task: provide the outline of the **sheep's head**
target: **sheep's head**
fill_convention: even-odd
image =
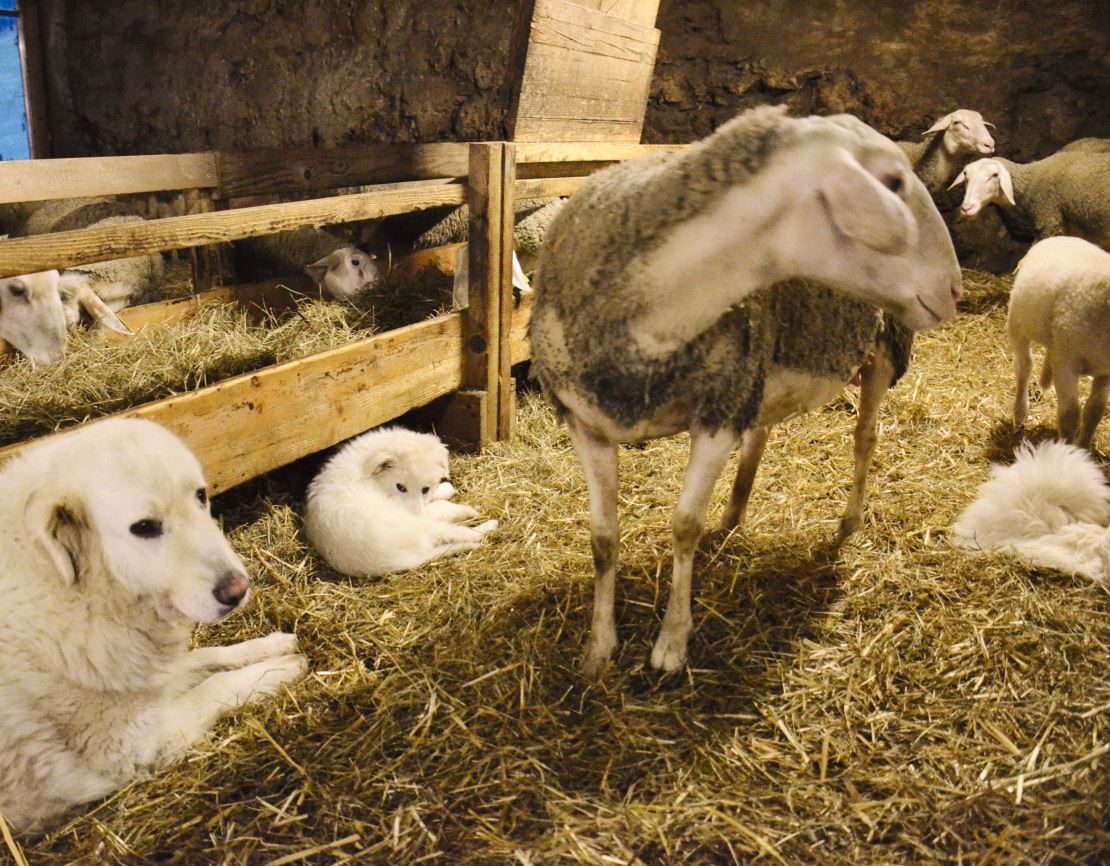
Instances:
[[[862,301],[884,308],[914,330],[927,330],[954,316],[961,291],[961,274],[950,236],[924,184],[914,174],[906,157],[895,144],[854,117],[844,115],[826,118],[814,117],[792,121],[780,147],[766,165],[767,197],[777,196],[781,210],[773,230],[782,277],[802,276],[825,282]]]
[[[1014,206],[1015,201],[1012,178],[1006,167],[996,159],[981,159],[968,164],[949,186],[949,190],[963,183],[968,184],[959,213],[965,217],[974,218],[990,203]]]
[[[352,246],[339,249],[320,259],[306,266],[306,272],[326,295],[338,300],[349,300],[366,286],[379,277],[379,271],[375,257]]]
[[[995,142],[988,128],[995,126],[985,121],[979,112],[967,109],[959,109],[942,117],[928,130],[923,135],[928,135],[943,132],[942,145],[947,153],[953,156],[986,156],[994,153]]]
[[[60,360],[64,355],[67,334],[65,313],[59,291],[59,271],[53,270],[0,279],[0,336],[37,364],[51,364]]]

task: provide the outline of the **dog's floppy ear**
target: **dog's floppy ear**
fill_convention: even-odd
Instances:
[[[51,496],[45,491],[38,491],[28,500],[25,519],[34,541],[50,560],[64,584],[71,585],[76,582],[88,557],[89,524],[83,508],[75,501]]]
[[[392,468],[396,464],[396,459],[395,455],[389,454],[380,454],[369,465],[370,475],[377,475],[388,469]]]

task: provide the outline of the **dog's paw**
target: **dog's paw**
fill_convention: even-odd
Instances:
[[[457,491],[450,481],[442,481],[437,487],[433,493],[432,500],[451,500]]]
[[[303,654],[291,654],[272,659],[267,665],[267,669],[263,680],[259,685],[259,691],[269,694],[273,693],[282,685],[295,681],[303,676],[308,670],[308,660]]]
[[[259,649],[265,653],[261,658],[269,658],[297,654],[299,650],[298,638],[293,633],[275,632],[259,639]]]
[[[482,535],[492,532],[498,528],[499,522],[495,519],[490,519],[473,528]]]

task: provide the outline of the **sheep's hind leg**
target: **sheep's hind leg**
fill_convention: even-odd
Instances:
[[[690,456],[678,504],[672,519],[674,538],[674,560],[670,595],[662,626],[651,656],[652,667],[668,672],[676,671],[685,663],[688,637],[692,626],[691,601],[691,586],[693,559],[703,529],[707,505],[715,483],[736,443],[737,436],[733,431],[722,428],[712,433],[695,428],[691,430]]]
[[[862,523],[867,476],[878,440],[877,427],[881,404],[894,379],[894,369],[889,359],[880,352],[861,369],[861,387],[859,411],[854,433],[854,473],[852,490],[840,523],[839,537],[843,539],[855,532]]]
[[[722,518],[721,529],[729,532],[742,526],[758,469],[770,431],[770,427],[753,427],[743,433],[740,460],[730,499]]]
[[[1011,343],[1016,383],[1013,416],[1014,427],[1019,429],[1023,426],[1028,414],[1028,387],[1033,365],[1033,360],[1029,340],[1020,340],[1012,338]],[[1046,357],[1045,364],[1046,373],[1050,368]]]
[[[619,557],[619,525],[617,509],[618,457],[616,444],[585,429],[570,415],[567,420],[568,434],[583,468],[589,497],[592,547],[595,571],[594,603],[590,635],[582,667],[583,674],[597,677],[609,662],[617,642],[614,610],[616,573]]]
[[[1075,366],[1055,357],[1051,357],[1051,372],[1057,395],[1057,418],[1059,439],[1075,445],[1078,437],[1079,419],[1078,380],[1079,374]]]
[[[1096,376],[1093,380],[1090,394],[1084,408],[1078,443],[1080,447],[1091,449],[1096,429],[1102,417],[1110,391],[1110,376]]]

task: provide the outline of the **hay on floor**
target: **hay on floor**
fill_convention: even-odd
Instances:
[[[155,778],[135,784],[23,849],[31,864],[247,863],[711,864],[1098,863],[1110,847],[1110,595],[1083,580],[950,548],[944,531],[986,477],[989,459],[1005,449],[1012,384],[1003,328],[1008,281],[970,275],[968,313],[918,341],[910,371],[885,402],[864,527],[838,550],[831,545],[849,487],[855,392],[772,433],[745,527],[729,538],[707,535],[698,558],[691,665],[683,675],[662,683],[644,669],[668,591],[669,517],[682,479],[685,436],[621,451],[623,554],[618,610],[621,645],[608,677],[596,684],[577,675],[593,598],[583,478],[563,431],[536,395],[522,396],[516,440],[452,462],[460,498],[503,523],[479,550],[383,580],[347,580],[325,568],[300,538],[300,488],[271,479],[222,499],[225,525],[255,576],[257,593],[249,610],[198,635],[199,643],[224,643],[281,629],[296,631],[313,670],[282,699],[243,710],[217,727],[209,742]],[[1052,397],[1033,401],[1033,421],[1052,420]],[[709,518],[719,518],[730,480],[722,477]],[[1106,424],[1097,444],[1110,447]]]

